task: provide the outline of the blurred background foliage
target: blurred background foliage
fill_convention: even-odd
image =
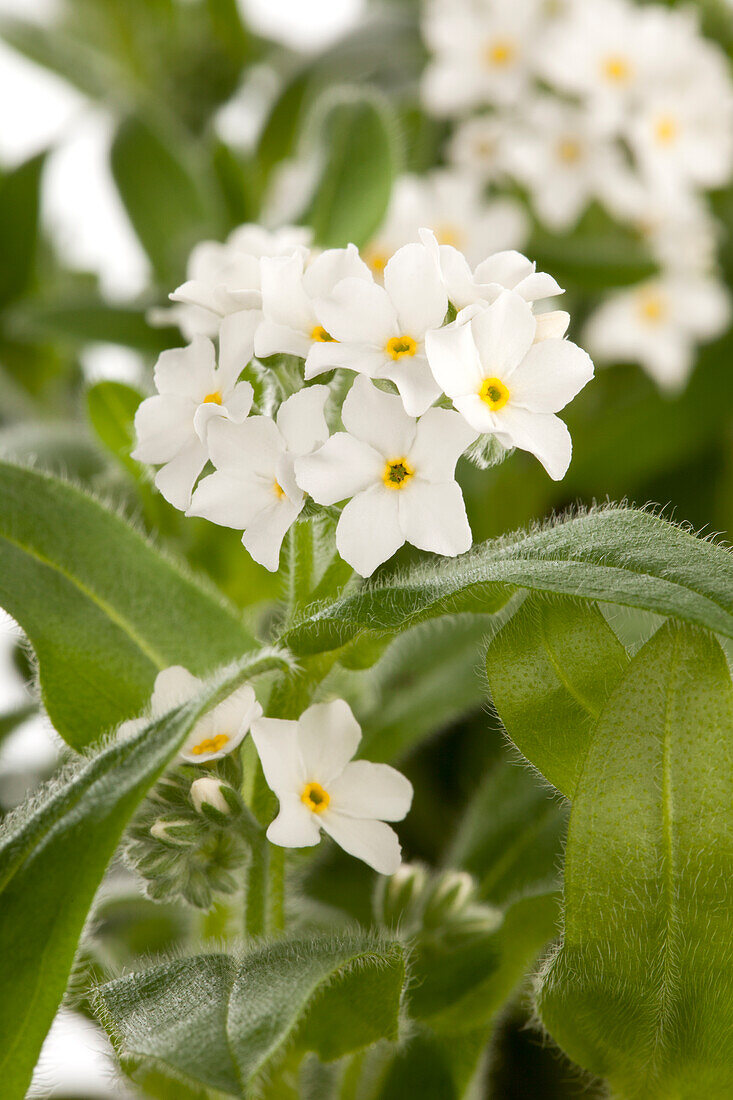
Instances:
[[[277,593],[277,581],[242,553],[238,533],[179,516],[156,492],[130,455],[133,415],[159,350],[182,343],[178,329],[147,324],[148,310],[166,306],[168,293],[184,280],[189,251],[201,239],[223,240],[234,227],[267,214],[273,182],[282,163],[309,150],[316,171],[304,217],[324,245],[365,244],[386,214],[392,180],[403,171],[421,172],[441,163],[446,123],[428,117],[419,106],[418,81],[425,60],[415,0],[373,4],[358,27],[320,52],[303,53],[264,38],[247,27],[235,0],[61,0],[51,25],[6,15],[0,23],[0,36],[20,54],[56,74],[115,118],[108,161],[119,197],[150,264],[150,284],[134,301],[107,298],[96,275],[64,265],[39,217],[46,152],[0,169],[0,454],[33,462],[82,483],[124,511],[168,548],[208,574],[251,616]],[[477,643],[488,627],[478,618],[467,621],[463,640],[420,627],[370,673],[340,673],[352,677],[372,758],[398,762],[415,784],[416,802],[401,834],[408,856],[438,866],[461,866],[477,877],[481,900],[501,905],[520,892],[555,884],[566,812],[526,770],[512,767],[477,673]],[[553,483],[534,459],[523,452],[486,474],[466,466],[462,477],[476,541],[522,527],[579,502],[626,499],[663,505],[667,515],[725,535],[733,526],[733,332],[701,350],[688,387],[675,396],[663,395],[637,365],[621,364],[602,370],[567,412],[575,453],[565,481]],[[577,327],[605,289],[634,283],[654,270],[641,240],[593,207],[570,235],[554,236],[535,223],[526,253],[567,288],[567,306]],[[518,997],[498,1028],[488,1093],[500,1097],[565,1097],[581,1091],[574,1071],[541,1044]],[[96,955],[79,965],[115,969],[185,941],[195,917],[123,893],[106,899],[97,912]],[[371,876],[364,866],[330,851],[309,871],[303,888],[323,905],[333,905],[368,923],[371,912]],[[98,343],[131,349],[141,357],[141,378],[91,382],[83,366],[85,349]],[[405,721],[416,660],[435,668],[435,696],[426,702],[424,728]],[[246,104],[258,122],[254,141],[225,141],[217,119],[234,96]],[[733,15],[723,0],[699,0],[705,28],[733,57]],[[726,283],[733,286],[732,187],[712,198],[725,232],[718,252]],[[27,718],[33,705],[0,716],[0,740]],[[195,931],[216,937],[215,912]],[[172,1096],[161,1083],[150,1082],[150,1096]],[[21,677],[31,676],[21,647],[17,659]],[[422,1060],[418,1037],[406,1073]],[[392,1093],[404,1096],[397,1069]]]

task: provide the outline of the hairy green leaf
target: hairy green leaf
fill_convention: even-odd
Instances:
[[[624,674],[628,661],[626,651],[595,606],[566,599],[532,594],[490,643],[486,660],[491,696],[509,736],[520,750],[559,791],[572,798],[596,720],[607,697]]]
[[[471,1094],[467,1090],[476,1071],[487,1042],[486,1028],[446,1036],[433,1034],[428,1027],[417,1026],[405,1045],[396,1053],[373,1100],[404,1100],[416,1096],[423,1100],[458,1100]]]
[[[76,487],[37,471],[0,462],[0,604],[23,626],[38,658],[42,699],[57,730],[73,747],[80,748],[120,721],[140,713],[149,697],[158,671],[179,663],[197,675],[204,675],[254,647],[254,641],[237,614],[213,591],[199,584],[153,548],[126,523]]]
[[[642,608],[688,621],[733,638],[733,555],[726,549],[701,539],[653,514],[615,506],[560,521],[531,533],[485,542],[457,559],[422,565],[368,586],[335,602],[316,609],[286,635],[287,644],[302,655],[338,648],[358,636],[382,636],[396,633],[423,620],[460,612],[488,612],[500,610],[515,588],[527,588]]]
[[[91,423],[98,437],[111,453],[128,469],[137,476],[140,467],[129,457],[135,443],[134,416],[143,395],[133,387],[117,381],[102,381],[91,386],[87,392],[87,412]]]
[[[238,1097],[244,1096],[249,1085],[270,1063],[276,1063],[293,1044],[303,1050],[314,1050],[323,1060],[330,1061],[384,1038],[397,1039],[399,1005],[405,974],[403,951],[399,944],[364,936],[322,937],[317,939],[279,942],[257,947],[241,958],[215,954],[172,961],[106,984],[97,993],[97,1010],[123,1061],[131,1066],[161,1065],[181,1075],[186,1082],[200,1083]]]
[[[200,716],[253,674],[284,665],[285,659],[263,650],[222,675],[214,685],[206,687],[196,699],[144,727],[132,737],[107,743],[95,756],[84,757],[44,787],[4,821],[0,834],[0,1067],[4,1100],[23,1100],[42,1043],[63,994],[83,925],[106,867],[133,812]]]
[[[614,1096],[630,1100],[685,1100],[700,1097],[723,1100],[733,1094],[733,955],[730,932],[730,870],[733,853],[733,688],[724,654],[715,639],[691,627],[668,622],[641,649],[602,712],[575,791],[566,852],[564,933],[562,945],[541,974],[537,1004],[547,1029],[572,1059],[610,1081]]]

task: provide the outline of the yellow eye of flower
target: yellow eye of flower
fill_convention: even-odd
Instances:
[[[382,477],[386,487],[392,489],[402,489],[414,475],[414,470],[405,458],[398,458],[390,461],[385,466]]]
[[[312,340],[315,342],[336,342],[333,338],[322,325],[316,325],[312,330],[310,335]]]
[[[190,750],[193,755],[201,755],[206,753],[217,752],[221,750],[226,745],[230,739],[228,735],[223,734],[219,734],[214,737],[205,739],[195,746]]]
[[[313,812],[317,814],[322,813],[328,806],[330,802],[330,796],[326,790],[317,782],[309,782],[303,789],[301,796],[301,801]]]
[[[673,143],[677,137],[679,132],[679,127],[676,119],[670,115],[666,115],[658,118],[654,128],[654,134],[658,143],[664,145],[669,145]]]
[[[375,274],[382,275],[390,257],[388,253],[383,250],[376,249],[372,250],[367,249],[363,257],[365,261]]]
[[[661,294],[656,291],[648,290],[639,294],[638,303],[640,314],[643,320],[654,325],[664,320],[668,311],[667,304]]]
[[[582,150],[580,143],[576,140],[571,138],[567,138],[559,141],[557,147],[557,152],[559,159],[565,163],[570,164],[578,162],[581,158]]]
[[[213,403],[218,405],[222,405],[222,396],[220,391],[213,391],[205,396],[202,403]]]
[[[489,65],[499,67],[503,67],[515,60],[517,53],[517,48],[515,43],[510,39],[498,39],[486,45],[484,52],[484,58]]]
[[[495,377],[484,379],[478,392],[481,399],[487,404],[491,411],[497,411],[504,407],[509,400],[510,394],[508,389],[502,381]]]
[[[446,224],[435,227],[435,235],[439,244],[452,246],[456,248],[460,248],[463,240],[463,235],[459,229],[455,226],[450,224]]]
[[[408,335],[403,335],[390,338],[385,346],[386,353],[394,360],[398,360],[404,357],[410,357],[415,355],[417,351],[417,343],[415,339]]]
[[[627,59],[621,55],[609,55],[604,60],[602,64],[602,73],[605,78],[612,83],[621,84],[628,82],[631,75],[631,67]]]
[[[273,483],[273,490],[276,496],[279,500],[285,497],[286,495],[285,491],[276,479]]]

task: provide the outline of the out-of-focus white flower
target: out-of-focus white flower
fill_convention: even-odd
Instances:
[[[606,196],[626,187],[629,171],[618,144],[598,123],[593,113],[549,96],[542,96],[526,106],[515,128],[514,138],[507,153],[507,163],[516,179],[528,189],[535,210],[540,220],[551,229],[559,231],[573,227],[593,198],[604,200]]]
[[[448,158],[456,168],[473,176],[484,184],[504,180],[506,174],[507,158],[516,130],[516,118],[503,114],[482,114],[466,119],[457,125],[448,143],[447,150]],[[512,245],[519,246],[521,241],[496,244],[492,250]]]
[[[252,557],[270,571],[277,571],[283,538],[303,508],[304,494],[295,481],[293,469],[296,457],[307,454],[329,438],[323,409],[329,392],[327,387],[318,385],[302,389],[281,404],[276,421],[266,416],[251,417],[239,424],[223,419],[210,425],[208,437],[209,456],[217,470],[200,481],[187,514],[200,516],[222,526],[243,530],[242,542]]]
[[[724,287],[713,278],[673,273],[659,277],[613,295],[596,310],[586,325],[583,338],[595,356],[606,361],[639,361],[661,388],[673,392],[685,384],[693,365],[695,348],[698,343],[709,341],[722,334],[730,320],[730,299]]]
[[[448,301],[441,277],[433,256],[420,244],[409,244],[398,250],[385,266],[383,287],[359,278],[349,277],[338,283],[329,296],[316,300],[315,307],[318,320],[333,340],[313,344],[306,359],[304,376],[308,379],[339,366],[375,378],[388,379],[395,383],[409,415],[420,415],[435,401],[440,392],[427,365],[424,352],[425,332],[442,324],[447,310]]]
[[[413,792],[411,783],[392,767],[363,760],[351,761],[361,740],[361,730],[348,705],[342,699],[309,707],[297,721],[261,718],[253,724],[252,734],[267,783],[279,799],[279,813],[267,830],[267,837],[272,843],[285,847],[304,847],[318,844],[322,828],[345,851],[362,860],[381,874],[392,875],[402,862],[398,837],[386,822],[403,820],[410,808]]]
[[[254,689],[246,683],[233,692],[230,696],[207,713],[193,728],[179,752],[179,758],[188,763],[205,764],[222,757],[237,748],[249,730],[253,721],[262,715],[262,708],[256,699]],[[132,719],[119,727],[118,736],[125,738],[140,730],[149,720],[162,717],[169,711],[185,703],[201,691],[204,682],[177,664],[164,670],[157,675],[149,707],[149,718]]]
[[[155,324],[178,324],[186,340],[200,334],[214,337],[224,316],[243,309],[259,309],[261,304],[260,283],[260,257],[290,255],[297,250],[308,248],[312,235],[311,230],[303,227],[285,226],[276,230],[268,230],[256,224],[245,224],[234,230],[225,242],[203,241],[192,250],[187,267],[187,280],[169,296],[175,304],[171,309],[153,311],[151,319]]]
[[[419,230],[424,227],[431,229],[440,243],[450,245],[465,252],[470,263],[476,263],[495,251],[521,246],[527,238],[529,228],[527,216],[519,203],[509,198],[486,200],[478,178],[461,171],[438,169],[423,177],[404,175],[396,182],[385,223],[364,250],[364,258],[376,276],[381,277],[389,259],[402,245],[419,241]]]
[[[480,434],[493,434],[503,446],[528,450],[537,457],[553,479],[558,480],[564,476],[571,458],[572,446],[568,428],[556,415],[583,387],[593,377],[593,365],[587,354],[568,340],[551,337],[536,342],[537,321],[528,303],[515,291],[505,291],[490,305],[479,304],[466,308],[453,323],[429,334],[427,341],[428,360],[438,383],[471,426]]]
[[[198,336],[185,348],[165,350],[160,356],[155,367],[154,376],[158,394],[142,401],[135,415],[137,445],[131,456],[139,462],[162,466],[155,476],[155,484],[164,497],[177,508],[185,510],[190,502],[192,489],[207,459],[206,433],[211,419],[225,417],[241,421],[248,415],[253,401],[253,391],[249,382],[236,380],[252,358],[257,315],[243,311],[229,316],[221,325],[218,368],[213,343],[205,336]]]
[[[432,0],[426,6],[422,24],[423,35],[432,56],[423,75],[422,98],[427,110],[438,115],[455,115],[485,104],[506,104],[516,102],[525,90],[534,66],[533,50],[542,14],[542,0],[440,0]]]
[[[255,333],[255,354],[261,358],[277,353],[291,354],[305,358],[314,343],[329,342],[332,338],[319,322],[313,304],[315,300],[329,295],[340,280],[349,277],[371,281],[371,273],[353,244],[347,248],[327,250],[318,255],[308,266],[301,250],[288,257],[262,258],[261,266],[263,318]]]
[[[458,414],[445,409],[431,408],[417,421],[405,413],[400,399],[379,390],[365,378],[357,378],[343,403],[342,418],[346,432],[336,433],[316,452],[295,462],[296,481],[320,504],[329,505],[350,497],[337,524],[336,540],[339,553],[357,572],[366,577],[397,551],[406,541],[419,548],[452,557],[469,549],[472,539],[460,488],[455,479],[455,463],[477,435]]]

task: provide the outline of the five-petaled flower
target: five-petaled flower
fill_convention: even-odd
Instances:
[[[252,726],[252,735],[267,782],[279,800],[279,813],[267,830],[267,837],[272,843],[285,847],[303,847],[318,844],[321,828],[348,853],[362,860],[382,874],[393,874],[401,863],[401,850],[397,836],[386,822],[402,820],[410,809],[413,791],[410,782],[391,766],[362,760],[352,761],[361,739],[361,730],[346,702],[339,699],[309,707],[297,721],[260,717]]]

